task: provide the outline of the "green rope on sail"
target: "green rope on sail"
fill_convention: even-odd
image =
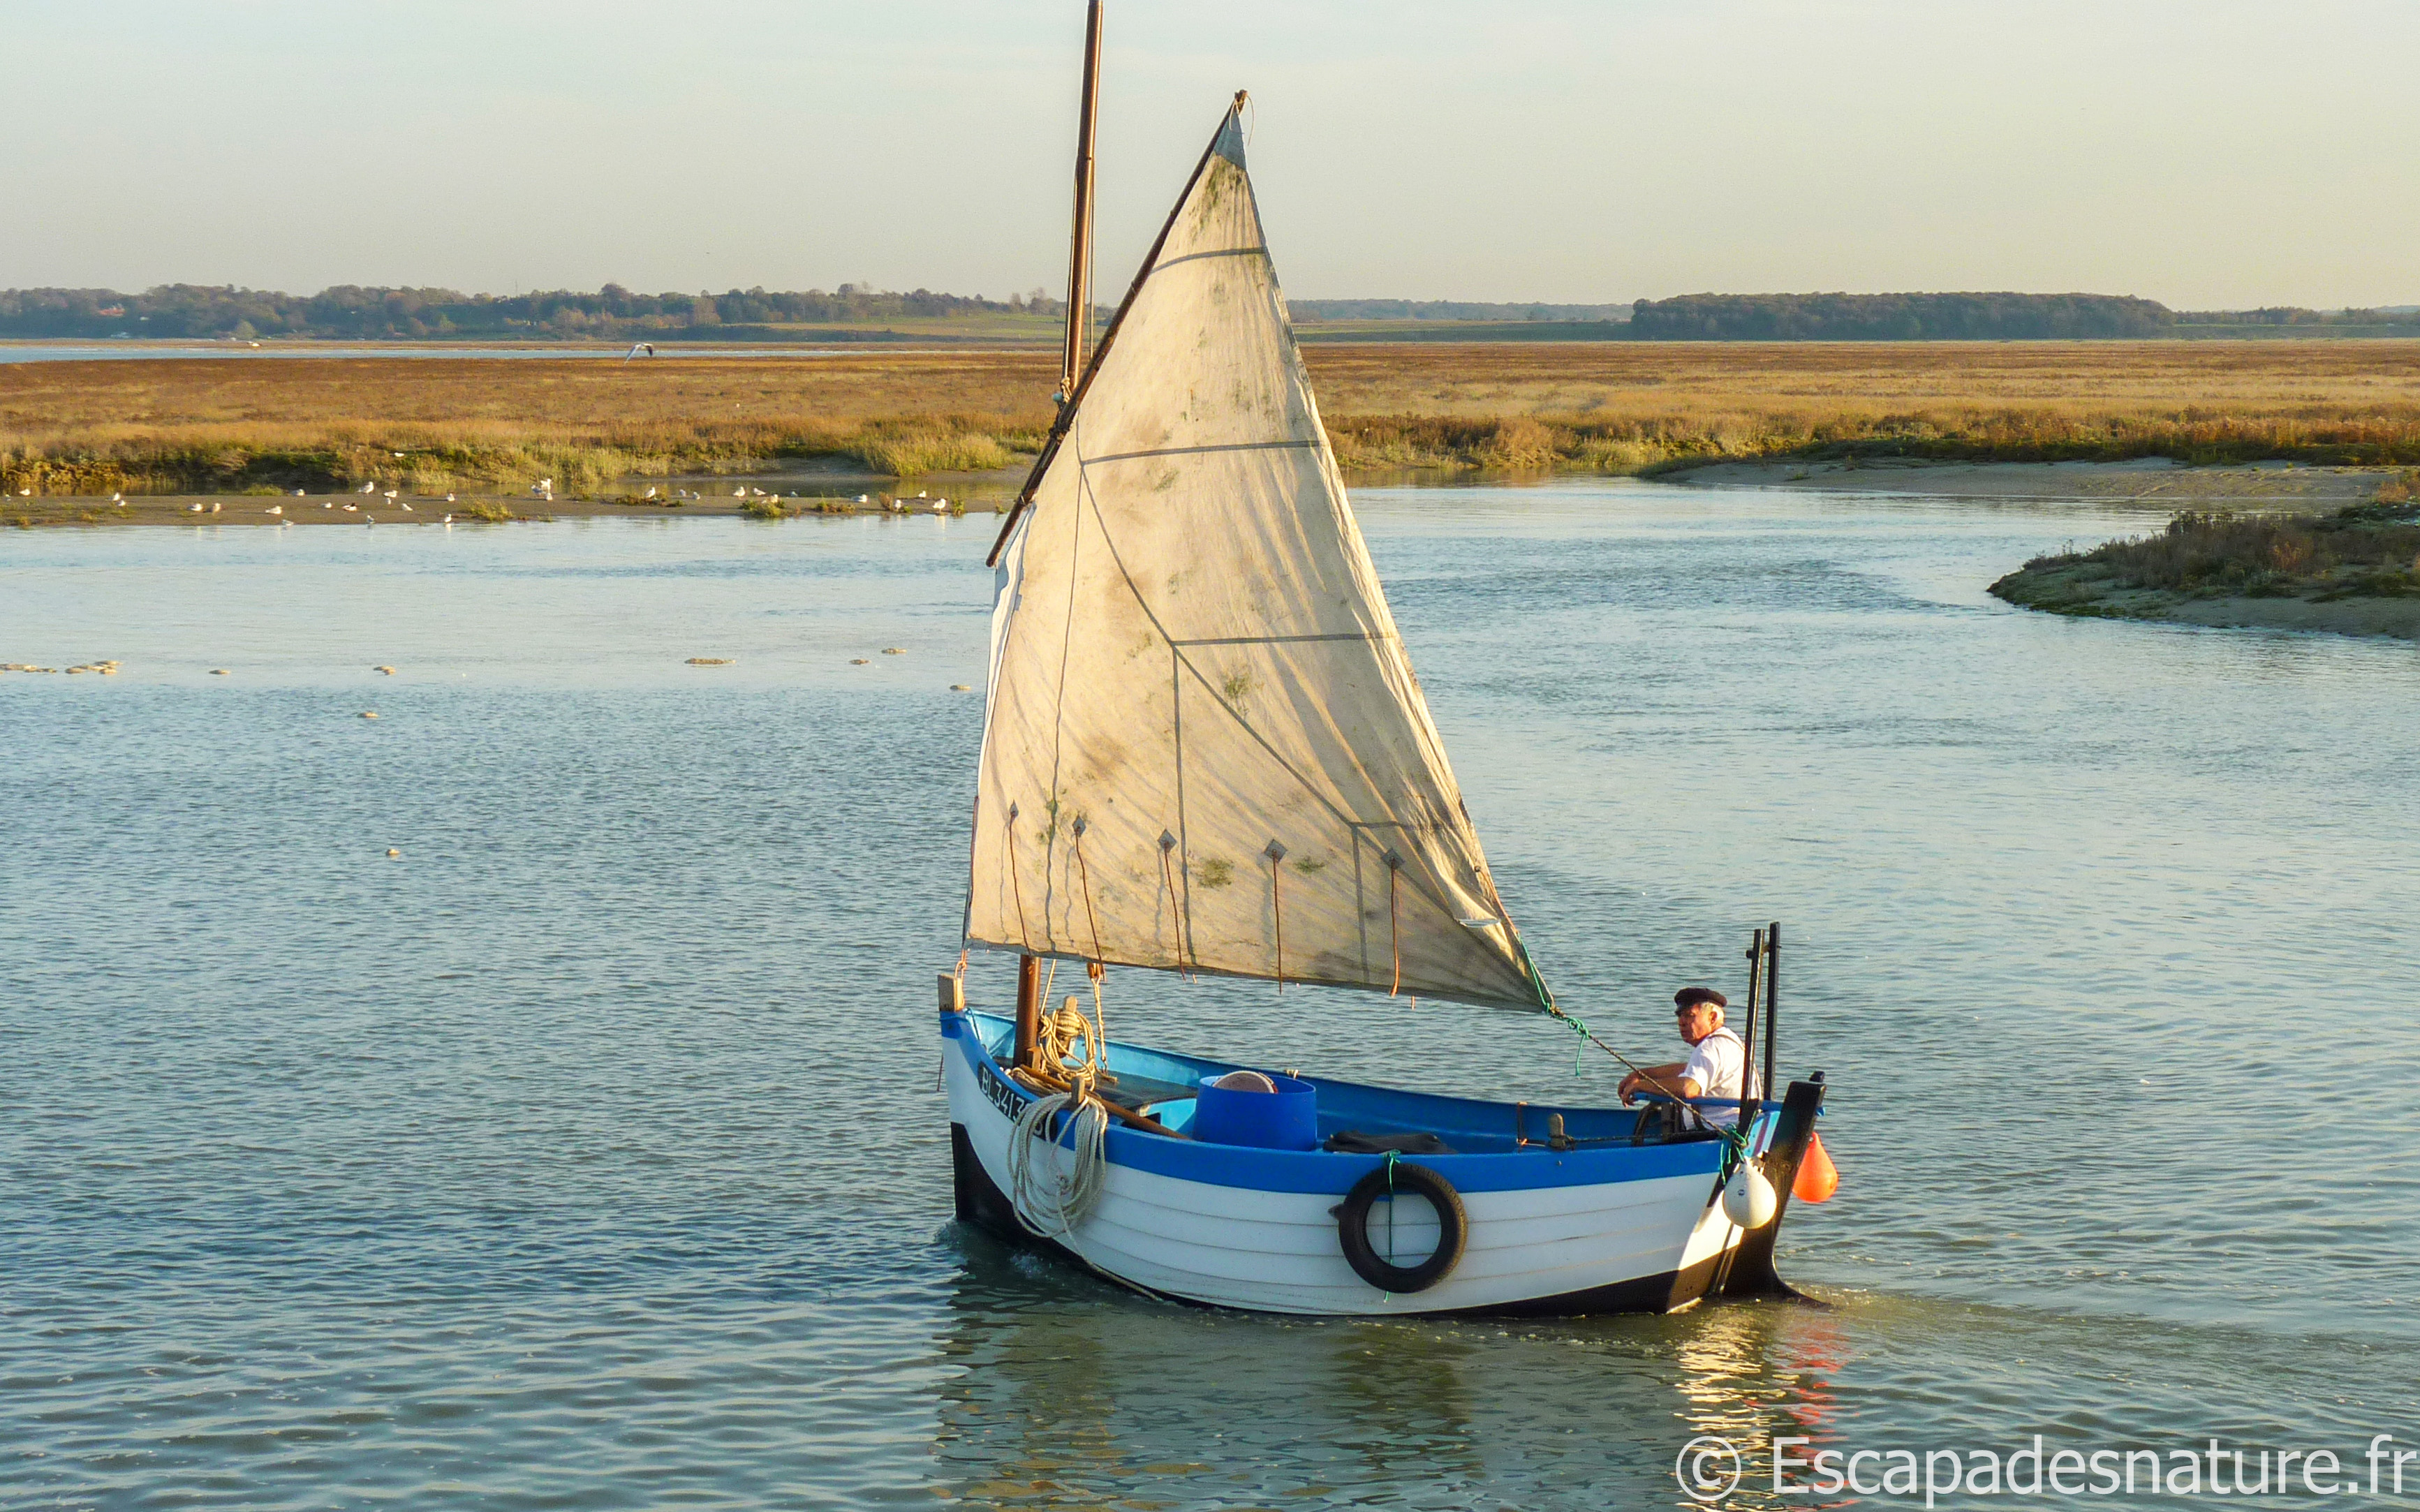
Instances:
[[[1584,1073],[1585,1052],[1593,1038],[1584,1023],[1575,1016],[1557,1010],[1553,1016],[1575,1031],[1576,1038],[1574,1075],[1577,1077]]]

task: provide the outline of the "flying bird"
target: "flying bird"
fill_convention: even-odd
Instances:
[[[623,360],[625,363],[641,355],[651,357],[656,355],[656,348],[652,344],[642,342],[633,345]]]

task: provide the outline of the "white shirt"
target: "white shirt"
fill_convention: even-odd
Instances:
[[[1694,1047],[1681,1075],[1699,1084],[1700,1097],[1739,1099],[1748,1095],[1742,1090],[1745,1064],[1745,1048],[1740,1037],[1726,1027],[1717,1027]],[[1739,1117],[1737,1107],[1707,1107],[1697,1110],[1711,1125],[1735,1127]]]

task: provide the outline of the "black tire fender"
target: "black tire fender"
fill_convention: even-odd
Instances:
[[[1465,1254],[1469,1222],[1458,1192],[1444,1176],[1426,1166],[1398,1161],[1368,1171],[1331,1211],[1337,1217],[1342,1254],[1356,1273],[1373,1288],[1393,1294],[1412,1294],[1431,1288],[1452,1272]],[[1369,1241],[1368,1221],[1374,1203],[1391,1193],[1410,1193],[1425,1198],[1436,1212],[1439,1227],[1438,1243],[1433,1253],[1416,1266],[1398,1266],[1382,1257]]]

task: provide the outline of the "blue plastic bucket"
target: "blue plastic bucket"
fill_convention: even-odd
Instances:
[[[1273,1092],[1216,1087],[1212,1076],[1200,1081],[1195,1111],[1189,1131],[1195,1139],[1205,1142],[1266,1149],[1307,1150],[1318,1149],[1315,1090],[1309,1083],[1273,1072],[1264,1072],[1277,1089]]]

